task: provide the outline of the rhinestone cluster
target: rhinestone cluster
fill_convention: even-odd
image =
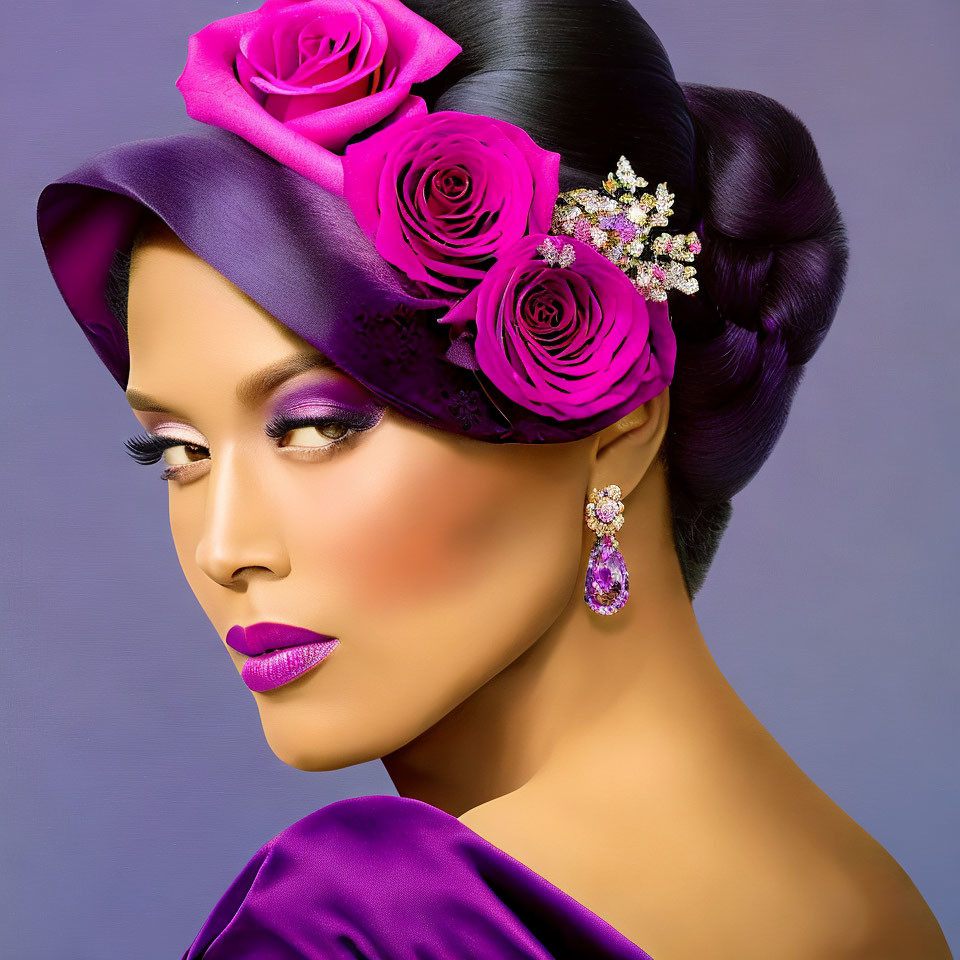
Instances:
[[[626,157],[620,157],[616,170],[603,183],[603,192],[582,188],[560,193],[554,211],[552,233],[573,237],[594,247],[627,274],[638,290],[649,300],[665,301],[667,289],[676,289],[685,294],[693,294],[699,289],[695,268],[688,265],[701,250],[701,242],[695,232],[674,235],[663,232],[650,241],[649,234],[654,227],[666,227],[673,210],[674,194],[668,192],[666,182],[657,186],[655,195],[643,192],[638,198],[636,190],[648,186],[647,181],[636,174]]]
[[[566,268],[572,265],[576,259],[576,254],[573,245],[563,242],[560,238],[548,237],[537,247],[538,254],[551,266],[562,268]]]
[[[621,490],[617,484],[611,484],[599,490],[594,487],[586,507],[586,524],[599,537],[615,534],[622,527],[624,520],[623,513],[624,505],[621,499]],[[611,542],[614,549],[619,547],[618,542],[614,537]]]

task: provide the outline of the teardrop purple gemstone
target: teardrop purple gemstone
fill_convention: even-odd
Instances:
[[[627,570],[623,555],[612,545],[612,536],[604,535],[595,543],[588,560],[585,583],[584,598],[592,610],[600,614],[613,614],[623,606],[627,600],[629,583]]]

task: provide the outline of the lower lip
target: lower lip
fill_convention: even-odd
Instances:
[[[245,661],[241,669],[241,677],[251,691],[262,692],[276,688],[286,684],[312,669],[324,660],[341,643],[337,638],[277,650],[250,657]]]

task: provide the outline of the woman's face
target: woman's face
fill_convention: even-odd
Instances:
[[[286,684],[254,693],[267,740],[279,759],[300,769],[329,770],[384,756],[421,734],[509,664],[545,632],[582,588],[583,508],[589,481],[591,439],[562,444],[492,444],[432,429],[381,405],[364,387],[335,368],[309,366],[319,355],[164,229],[134,253],[128,304],[131,367],[127,395],[147,433],[180,441],[164,450],[172,536],[184,574],[239,672],[248,657],[226,644],[229,629],[270,620],[338,637],[340,643],[321,663]],[[301,364],[283,381],[250,378],[292,362]],[[291,417],[339,422],[289,427]]]

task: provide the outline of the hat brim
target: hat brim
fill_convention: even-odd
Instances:
[[[152,211],[172,229],[184,244],[282,323],[385,402],[414,419],[438,428],[489,442],[565,442],[587,436],[629,412],[628,406],[582,421],[551,421],[511,401],[474,371],[465,369],[445,357],[452,339],[449,326],[437,322],[450,304],[427,298],[382,258],[358,225],[346,201],[228,131],[206,126],[197,133],[130,141],[100,152],[42,190],[37,207],[38,230],[47,262],[61,295],[102,362],[125,390],[129,371],[128,337],[110,307],[105,293],[115,254],[130,247],[144,209]]]

